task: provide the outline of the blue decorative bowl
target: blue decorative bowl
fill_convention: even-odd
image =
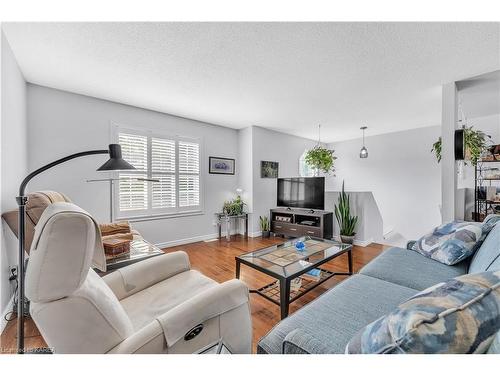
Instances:
[[[305,248],[305,246],[304,242],[300,241],[297,241],[295,244],[296,249],[300,251],[303,251]]]

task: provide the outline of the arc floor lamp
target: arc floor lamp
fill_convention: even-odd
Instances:
[[[25,209],[28,199],[25,195],[25,189],[29,181],[36,176],[55,166],[76,158],[93,155],[102,154],[109,154],[109,160],[96,170],[99,171],[135,170],[135,168],[122,158],[121,146],[118,144],[110,144],[108,150],[93,150],[76,153],[57,160],[42,167],[29,174],[22,182],[19,188],[19,195],[16,199],[19,208],[18,221],[18,239],[19,243],[18,264],[18,293],[17,316],[17,351],[20,355],[25,352],[24,345],[24,297],[25,288],[24,284],[25,264],[25,250],[24,246],[25,236]]]

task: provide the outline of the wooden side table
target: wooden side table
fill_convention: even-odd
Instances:
[[[243,219],[245,223],[245,233],[244,231],[245,238],[248,238],[248,219],[249,213],[244,213],[240,215],[227,215],[223,213],[216,213],[215,215],[217,220],[218,230],[218,238],[220,239],[222,236],[222,223],[224,222],[226,225],[226,240],[230,242],[231,220],[236,219]]]

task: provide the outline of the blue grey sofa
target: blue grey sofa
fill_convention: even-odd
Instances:
[[[356,274],[343,281],[336,286],[279,323],[265,336],[258,343],[257,352],[263,354],[303,354],[344,353],[348,341],[363,327],[391,311],[404,301],[419,292],[440,282],[468,273],[500,270],[500,221],[490,232],[481,246],[471,259],[454,266],[448,266],[423,256],[414,251],[395,247],[388,249],[369,263]]]

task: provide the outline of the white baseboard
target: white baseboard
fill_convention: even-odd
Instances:
[[[1,319],[0,326],[0,334],[4,332],[3,331],[8,323],[4,318],[8,313],[12,311],[14,298],[14,296],[13,294],[9,301],[4,310],[1,314],[2,314],[0,318]]]
[[[373,241],[372,239],[366,240],[356,240],[356,238],[353,242],[354,245],[362,247],[365,247],[371,244]]]
[[[262,233],[261,231],[258,231],[254,232],[249,232],[248,236],[252,238],[259,237],[263,234]]]
[[[357,246],[364,247],[368,246],[369,245],[373,242],[373,239],[363,240],[358,239],[354,239],[353,244]],[[334,239],[340,242],[341,240],[339,235],[334,235]]]
[[[160,248],[166,248],[181,245],[197,242],[215,239],[219,237],[218,236],[215,232],[214,234],[210,234],[199,236],[192,237],[176,240],[165,242],[160,243],[156,243],[155,245]]]

